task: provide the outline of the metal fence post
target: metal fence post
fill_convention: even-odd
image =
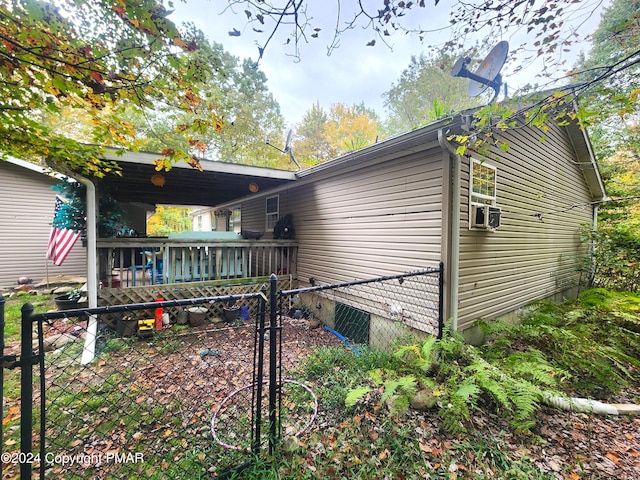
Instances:
[[[4,397],[4,361],[5,363],[4,354],[4,335],[5,319],[4,315],[5,299],[1,292],[0,294],[0,363],[1,361],[0,367],[0,457],[3,451],[3,423],[1,420],[4,419],[4,405],[3,401]]]
[[[277,313],[277,276],[271,273],[270,280],[270,315],[269,338],[270,353],[269,374],[269,454],[274,454],[277,435],[277,407],[276,402],[278,385],[277,384],[277,347],[277,340],[276,336],[277,330],[277,321],[276,317]]]
[[[264,367],[264,349],[265,327],[266,305],[265,297],[260,297],[259,302],[258,322],[256,335],[258,344],[257,361],[257,373],[254,378],[255,386],[255,394],[256,398],[254,434],[255,436],[252,446],[252,453],[258,454],[260,447],[262,412],[263,371]],[[266,285],[262,285],[261,293],[266,294]]]
[[[32,406],[33,396],[33,368],[34,360],[32,343],[33,331],[32,315],[35,307],[30,303],[26,303],[21,310],[22,314],[21,323],[21,346],[20,361],[21,371],[20,444],[21,453],[20,474],[20,479],[31,479],[32,473],[32,464],[30,461],[32,457],[32,444],[33,410]],[[41,463],[45,460],[41,458]]]

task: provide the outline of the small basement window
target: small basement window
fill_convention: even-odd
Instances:
[[[279,219],[279,196],[274,196],[266,198],[266,231],[273,231],[275,225]]]

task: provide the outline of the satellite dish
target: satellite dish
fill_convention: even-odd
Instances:
[[[288,132],[284,148],[281,149],[274,145],[270,143],[268,138],[265,143],[270,146],[274,148],[284,154],[288,153],[292,162],[300,169],[302,168],[295,158],[292,151],[291,146],[292,132],[292,128]]]
[[[289,152],[291,149],[291,142],[292,134],[292,130],[291,128],[288,132],[286,140],[284,150],[282,151],[286,152]]]
[[[494,47],[487,56],[480,64],[475,72],[471,72],[465,67],[470,63],[470,59],[464,57],[457,60],[451,71],[451,75],[455,77],[465,77],[471,79],[468,89],[468,94],[474,97],[483,93],[487,88],[491,87],[494,91],[494,96],[492,101],[497,97],[502,81],[500,71],[506,60],[509,48],[507,41],[501,41]]]

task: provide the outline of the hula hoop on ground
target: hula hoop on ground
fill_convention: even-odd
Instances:
[[[235,390],[222,400],[214,412],[211,422],[211,430],[214,440],[222,447],[227,449],[242,450],[243,448],[222,442],[218,437],[215,429],[219,412],[229,400],[239,393],[245,390],[253,387],[257,385],[257,381],[252,383],[245,385]],[[314,404],[314,408],[312,416],[305,426],[293,435],[297,437],[301,436],[314,422],[318,411],[318,401],[316,396],[309,386],[293,380],[285,379],[280,382],[283,384],[291,384],[299,386],[306,390],[312,397]],[[264,384],[268,383],[268,379],[261,382]]]

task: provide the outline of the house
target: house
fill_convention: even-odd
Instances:
[[[214,218],[215,209],[212,207],[198,207],[190,210],[189,215],[191,219],[192,223],[192,230],[195,231],[204,232],[213,230],[215,226],[215,216]]]
[[[27,277],[37,282],[61,275],[69,275],[86,276],[86,252],[80,241],[76,243],[62,265],[58,266],[45,259],[55,205],[56,193],[51,187],[59,182],[59,176],[51,174],[49,170],[34,164],[19,159],[10,158],[0,161],[0,178],[2,185],[0,189],[0,288],[16,286],[19,277]]]
[[[276,222],[286,214],[293,215],[297,245],[297,277],[301,286],[307,285],[312,276],[319,284],[394,274],[437,266],[444,261],[444,314],[457,329],[471,333],[474,320],[504,317],[519,311],[533,300],[574,295],[579,278],[576,268],[577,260],[588,252],[580,233],[595,223],[598,202],[606,196],[587,133],[574,122],[563,126],[551,124],[547,133],[522,122],[519,127],[495,134],[510,147],[506,151],[493,146],[485,156],[472,152],[460,156],[447,138],[470,131],[469,115],[457,115],[298,172],[295,181],[217,206],[221,209],[241,208],[242,230],[266,231],[265,239],[271,238]]]
[[[209,231],[213,230],[228,231],[233,231],[240,232],[241,228],[240,210],[217,209],[214,207],[201,207],[190,209],[189,215],[192,221],[192,231]]]
[[[163,283],[198,281],[224,281],[233,276],[256,278],[271,273],[284,274],[299,287],[375,277],[444,266],[442,299],[432,311],[442,308],[444,317],[471,339],[474,320],[505,317],[521,311],[533,300],[575,295],[578,283],[577,261],[589,252],[580,234],[595,224],[597,205],[607,198],[587,133],[575,122],[549,124],[545,133],[525,122],[505,131],[494,131],[494,138],[508,149],[490,146],[485,155],[473,150],[458,154],[451,135],[474,132],[470,115],[461,113],[296,173],[209,161],[202,162],[203,172],[180,165],[159,175],[155,169],[157,154],[128,152],[116,159],[124,169],[122,177],[104,177],[121,202],[215,206],[216,232],[231,230],[231,218],[239,218],[244,238],[132,238],[98,239],[97,248],[107,264],[122,255],[123,250],[151,252],[151,263],[157,266],[162,255]],[[274,229],[280,220],[291,214],[296,239],[274,238]],[[413,312],[409,327],[432,334],[433,321],[421,321],[422,312]],[[138,288],[153,288],[153,278],[143,279]],[[408,304],[419,291],[406,295]]]

